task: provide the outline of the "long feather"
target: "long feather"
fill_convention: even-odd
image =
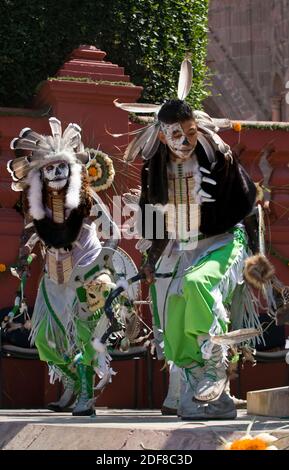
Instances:
[[[151,158],[156,152],[160,144],[160,141],[158,137],[159,133],[159,125],[155,125],[154,129],[147,141],[142,151],[143,158],[147,160]]]
[[[137,156],[141,153],[145,146],[152,136],[152,132],[153,134],[155,130],[156,129],[151,126],[149,128],[145,128],[144,131],[132,140],[126,149],[123,159],[127,162],[131,162],[134,161]]]
[[[240,329],[226,333],[221,335],[211,336],[210,340],[211,338],[212,343],[218,344],[222,344],[231,345],[241,343],[248,340],[260,335],[261,333],[258,329],[252,328],[246,328],[244,329]]]
[[[57,136],[61,137],[62,135],[62,130],[61,123],[57,118],[53,117],[49,118],[49,123],[52,133],[53,137]]]
[[[18,138],[16,138],[12,140],[10,145],[11,149],[17,149],[35,151],[41,150],[46,151],[46,152],[51,150],[50,146],[45,142],[41,141],[36,142],[31,140]]]
[[[181,100],[185,100],[189,93],[192,85],[192,79],[193,75],[192,66],[190,59],[186,58],[185,58],[182,63],[179,75],[178,88],[178,98]]]
[[[23,138],[27,137],[27,134],[34,131],[30,130],[32,129],[27,127],[25,128],[23,128],[19,133],[19,138]]]
[[[21,130],[19,134],[19,138],[24,139],[30,140],[35,142],[39,142],[46,143],[46,137],[28,128],[25,128]]]
[[[7,165],[7,169],[12,176],[13,180],[17,181],[27,175],[28,172],[30,168],[30,164],[27,159],[26,157],[18,157],[18,158],[8,161]]]
[[[232,126],[232,124],[230,120],[226,118],[212,118],[213,121],[216,126],[220,129],[225,128],[223,129],[231,128]]]
[[[78,148],[81,143],[81,135],[78,133],[74,135],[71,139],[69,143],[69,145],[73,148]]]
[[[205,130],[208,128],[217,132],[219,130],[222,128],[225,129],[230,128],[232,127],[231,122],[230,120],[225,118],[221,119],[213,118],[203,111],[195,110],[194,113],[194,117],[199,127],[204,129]]]
[[[38,141],[45,141],[45,137],[29,128],[23,128],[20,132],[19,134],[19,138],[23,138],[37,142]]]
[[[62,130],[61,123],[57,118],[53,117],[51,117],[50,119],[49,117],[49,122],[52,133],[54,140],[54,149],[55,151],[59,151],[60,147],[60,143],[62,134]]]
[[[161,106],[161,105],[150,104],[144,103],[119,103],[117,99],[115,100],[114,101],[114,105],[119,108],[126,111],[130,112],[147,114],[148,113],[156,113],[160,110]]]
[[[134,155],[134,149],[136,149],[137,145],[138,137],[135,137],[129,144],[126,149],[124,154],[123,159],[126,162],[133,162],[138,154]],[[139,147],[138,148],[139,150]]]
[[[78,135],[80,137],[81,130],[80,126],[74,123],[70,123],[65,130],[62,137],[61,142],[61,149],[64,149],[67,145],[69,146],[74,137]]]
[[[105,127],[105,129],[107,134],[115,138],[117,138],[125,136],[130,136],[140,134],[143,130],[145,128],[141,127],[143,128],[135,129],[135,130],[124,133],[120,133],[118,134],[109,132]],[[155,124],[150,124],[145,127],[149,127],[153,125]]]

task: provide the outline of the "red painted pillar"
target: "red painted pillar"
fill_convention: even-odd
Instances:
[[[136,102],[140,96],[142,88],[134,86],[129,80],[128,76],[124,74],[124,69],[104,60],[106,53],[97,49],[93,46],[82,46],[73,51],[70,58],[61,68],[53,79],[45,82],[40,89],[35,102],[40,107],[50,105],[52,109],[51,113],[65,123],[74,122],[78,123],[83,129],[83,141],[86,146],[93,147],[100,145],[100,150],[110,153],[116,153],[115,145],[122,145],[128,142],[127,137],[115,141],[106,131],[118,133],[128,133],[128,114],[113,105],[113,100],[118,98],[120,102]]]

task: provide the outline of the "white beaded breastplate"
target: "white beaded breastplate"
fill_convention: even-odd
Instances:
[[[170,207],[166,219],[168,232],[176,234],[176,240],[185,241],[198,234],[200,222],[200,198],[198,194],[201,182],[201,176],[195,154],[188,161],[181,163],[170,162],[167,169],[168,175],[168,195]]]

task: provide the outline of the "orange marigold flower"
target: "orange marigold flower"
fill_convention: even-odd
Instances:
[[[97,175],[98,171],[94,166],[91,166],[88,171],[89,175],[90,176],[95,177]]]
[[[258,438],[253,438],[255,439],[243,439],[234,441],[231,445],[230,450],[264,450],[267,448],[267,444],[262,440]]]
[[[1,263],[0,266],[0,272],[5,272],[7,268],[5,264]]]
[[[233,130],[237,132],[240,132],[242,128],[242,126],[240,122],[237,122],[233,123]]]

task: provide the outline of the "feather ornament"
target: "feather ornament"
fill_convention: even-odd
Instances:
[[[62,137],[61,142],[61,149],[64,149],[68,144],[69,146],[71,142],[78,134],[80,137],[81,130],[80,126],[74,123],[70,123],[65,130]]]
[[[22,139],[26,139],[32,141],[34,141],[38,146],[40,142],[43,143],[44,147],[46,144],[46,137],[36,132],[29,128],[23,128],[20,132],[19,134],[19,138]]]
[[[133,162],[138,155],[144,153],[144,158],[149,158],[151,150],[155,146],[159,128],[157,124],[144,128],[142,132],[130,142],[125,152],[123,157],[124,161],[129,162]]]
[[[210,339],[212,343],[222,345],[232,345],[244,342],[249,340],[261,334],[260,330],[253,328],[243,328],[245,329],[240,329],[229,332],[221,335],[211,336]]]
[[[142,113],[146,114],[149,113],[158,113],[161,107],[161,105],[150,104],[146,103],[119,103],[117,99],[113,102],[116,107],[117,107],[123,110],[133,113]]]
[[[48,152],[51,151],[51,146],[45,142],[41,141],[37,141],[30,140],[26,138],[14,138],[11,142],[10,147],[11,149],[16,150],[20,149],[21,150],[28,150],[33,152],[36,151]]]
[[[212,131],[217,132],[221,129],[229,129],[233,126],[232,125],[230,120],[225,118],[220,119],[211,117],[206,113],[202,111],[196,109],[193,113],[195,120],[199,127],[206,131],[208,129]]]
[[[7,169],[8,171],[11,175],[13,180],[16,181],[20,180],[27,175],[28,172],[31,167],[31,165],[27,157],[19,157],[19,158],[12,160],[8,161],[7,165]]]
[[[51,117],[50,119],[49,117],[49,122],[51,130],[54,140],[54,150],[59,152],[61,139],[62,133],[62,129],[61,122],[56,118],[55,117]]]
[[[192,64],[189,58],[185,58],[182,63],[181,66],[179,76],[178,86],[178,90],[177,94],[179,99],[181,100],[185,100],[189,93],[192,85],[193,72],[192,68]]]

